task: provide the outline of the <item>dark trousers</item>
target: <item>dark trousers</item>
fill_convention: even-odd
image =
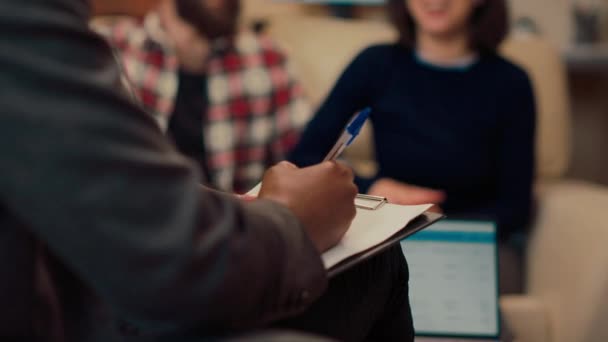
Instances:
[[[277,323],[277,328],[306,332],[324,336],[341,341],[399,341],[408,342],[414,340],[414,331],[408,295],[408,268],[399,243],[388,250],[330,279],[329,287],[326,293],[306,311],[299,315]]]
[[[504,241],[500,241],[498,245],[499,275],[499,282],[500,294],[520,294],[524,292],[524,287],[526,279],[525,274],[526,269],[524,260],[526,255],[527,235],[520,233],[516,233],[508,239]]]

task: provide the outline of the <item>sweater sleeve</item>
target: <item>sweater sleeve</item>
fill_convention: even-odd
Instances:
[[[497,162],[499,177],[496,200],[483,208],[479,208],[471,214],[496,221],[498,228],[499,239],[506,239],[514,232],[524,230],[530,218],[533,204],[533,196],[532,192],[535,169],[535,145],[536,113],[534,96],[532,86],[525,72],[519,70],[504,91],[504,109],[499,122],[500,128],[498,137]]]
[[[361,52],[344,71],[327,98],[306,128],[299,143],[291,154],[289,160],[299,166],[308,166],[320,162],[330,150],[348,122],[355,113],[370,104],[374,88],[374,80],[378,78],[378,70],[376,66],[380,57],[378,53],[382,53],[382,48],[378,46],[368,48]],[[363,184],[364,179],[357,177],[356,182]]]

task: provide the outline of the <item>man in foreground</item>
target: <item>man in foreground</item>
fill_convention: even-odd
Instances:
[[[119,89],[119,75],[107,44],[87,29],[89,8],[83,0],[3,0],[0,4],[0,100],[0,155],[3,175],[0,181],[0,340],[101,341],[127,340],[185,341],[237,334],[276,325],[331,334],[352,315],[350,330],[365,328],[351,339],[361,339],[378,331],[394,331],[397,323],[404,334],[412,333],[407,298],[395,298],[389,288],[407,286],[405,264],[387,264],[383,255],[331,282],[329,291],[319,300],[328,283],[319,255],[340,240],[354,216],[352,172],[337,163],[326,163],[301,170],[284,162],[266,173],[259,201],[247,202],[200,186],[199,170],[167,141],[151,117],[133,105]],[[326,304],[344,303],[332,316]],[[387,277],[400,274],[399,283],[393,286]],[[404,314],[405,320],[386,320],[398,313]],[[279,320],[302,313],[285,324]],[[344,291],[351,297],[339,296]]]

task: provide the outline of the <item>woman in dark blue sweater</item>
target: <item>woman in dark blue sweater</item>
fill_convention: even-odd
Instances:
[[[441,209],[451,217],[490,219],[497,223],[501,241],[507,241],[514,232],[524,229],[530,216],[534,167],[535,111],[534,97],[528,76],[523,70],[498,55],[495,50],[507,33],[507,18],[504,0],[388,0],[389,13],[400,33],[400,41],[396,44],[372,46],[361,52],[347,68],[306,130],[290,160],[301,166],[317,163],[329,150],[353,113],[367,106],[371,106],[376,154],[380,172],[372,179],[357,178],[360,191],[387,196],[391,202],[406,204],[414,202],[440,202]]]

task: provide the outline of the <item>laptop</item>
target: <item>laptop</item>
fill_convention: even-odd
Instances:
[[[416,341],[500,341],[500,323],[498,301],[498,263],[496,233],[496,225],[492,222],[443,220],[401,241],[402,250],[407,259],[410,271],[409,291],[416,336]]]

